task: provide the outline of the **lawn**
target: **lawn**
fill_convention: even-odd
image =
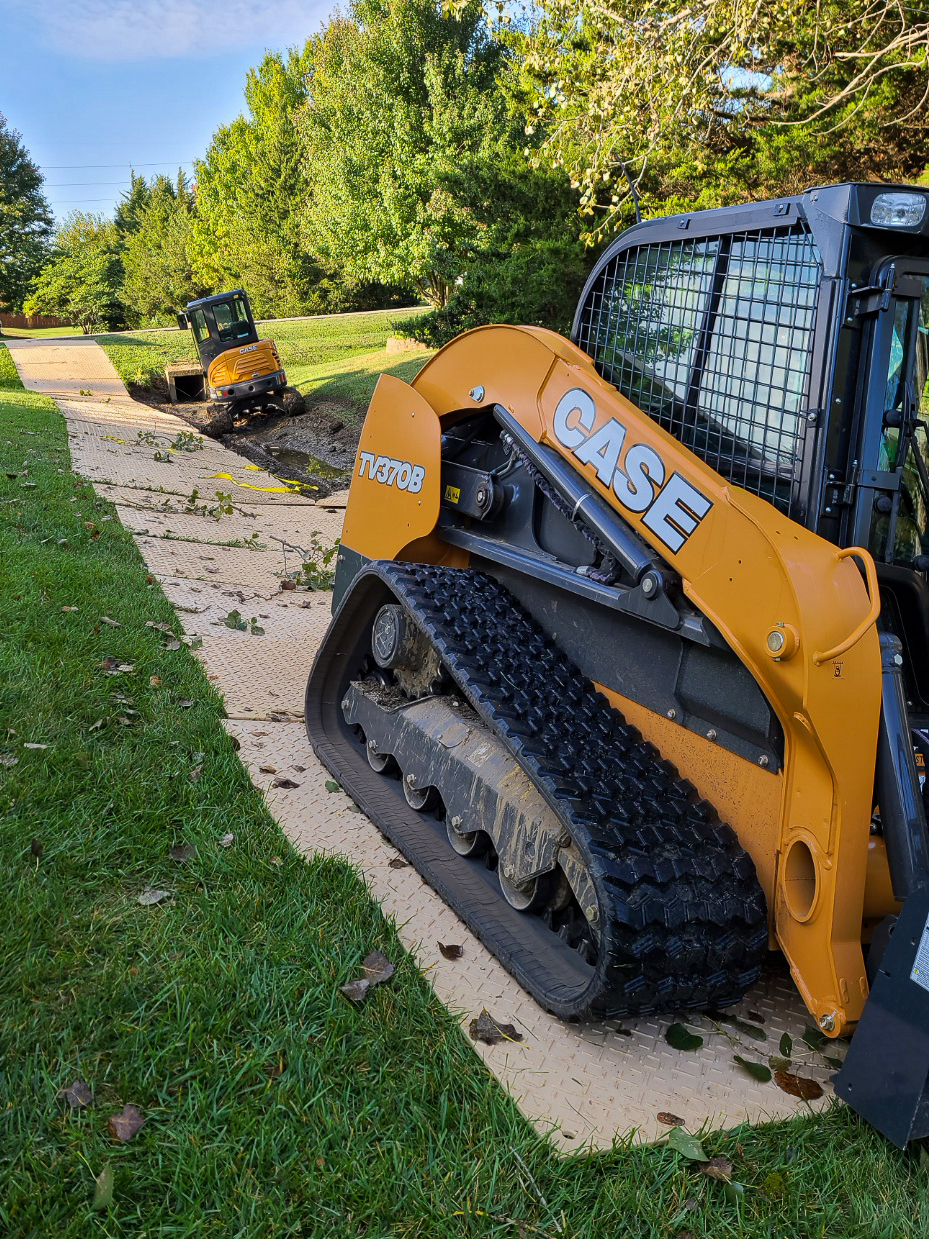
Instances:
[[[260,334],[275,339],[290,384],[305,394],[310,405],[326,401],[344,405],[360,417],[366,408],[379,374],[386,371],[406,380],[414,376],[426,359],[427,354],[388,356],[385,350],[386,341],[394,332],[393,324],[416,311],[394,310],[359,314],[326,316],[308,320],[258,323]],[[96,336],[124,382],[147,388],[169,363],[197,359],[191,332],[163,331]]]
[[[20,328],[6,327],[0,328],[0,338],[31,338],[35,339],[72,337],[81,335],[81,328],[72,326],[62,326],[64,327],[41,328]]]
[[[0,987],[0,1232],[5,1238],[151,1237],[439,1239],[697,1239],[902,1239],[929,1234],[929,1179],[917,1148],[899,1154],[847,1110],[705,1137],[706,1154],[728,1157],[745,1192],[730,1194],[666,1145],[559,1159],[522,1119],[479,1062],[352,871],[339,861],[305,861],[290,848],[245,774],[221,725],[222,707],[193,656],[147,622],[180,627],[110,507],[71,471],[64,422],[46,399],[21,391],[5,349],[0,345],[0,564],[0,878],[4,966]],[[338,991],[375,947],[396,964],[396,975],[355,1008]],[[146,1125],[124,1145],[108,1135],[107,1120],[128,1105],[138,1107]],[[87,1084],[93,1104],[71,1109],[57,1094],[79,1079]],[[153,905],[138,900],[152,889],[168,893]]]

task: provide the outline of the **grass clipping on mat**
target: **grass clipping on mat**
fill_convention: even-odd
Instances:
[[[14,374],[0,393],[0,870],[4,970],[0,982],[0,1233],[4,1236],[316,1237],[563,1236],[816,1236],[929,1234],[926,1178],[916,1156],[898,1154],[844,1110],[784,1124],[700,1137],[707,1159],[726,1158],[744,1191],[735,1201],[673,1148],[618,1145],[611,1155],[562,1159],[521,1117],[478,1060],[348,866],[333,860],[307,863],[290,849],[245,774],[221,725],[221,705],[187,647],[167,648],[181,626],[110,508],[71,470],[63,421],[47,401],[18,391]],[[371,986],[362,1003],[347,1001],[339,988],[368,973],[374,951],[396,968],[388,983]]]

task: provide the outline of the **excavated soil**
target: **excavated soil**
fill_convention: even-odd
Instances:
[[[150,389],[129,385],[130,393],[134,399],[181,418],[198,431],[211,436],[257,465],[285,479],[302,483],[319,496],[345,486],[355,455],[362,421],[353,408],[330,401],[319,402],[307,407],[299,393],[287,392],[281,405],[257,414],[241,416],[231,423],[227,413],[211,402],[182,402],[175,405],[169,401],[166,383],[158,376]]]

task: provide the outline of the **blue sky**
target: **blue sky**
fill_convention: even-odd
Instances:
[[[0,0],[0,109],[46,177],[45,192],[58,220],[73,210],[111,213],[134,168],[145,176],[191,170],[191,160],[203,155],[216,128],[244,110],[242,93],[247,69],[256,66],[265,52],[300,44],[324,23],[333,0]]]

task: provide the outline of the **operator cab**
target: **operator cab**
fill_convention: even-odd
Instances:
[[[920,726],[929,725],[929,190],[909,186],[846,184],[812,189],[796,197],[646,221],[625,231],[603,253],[581,296],[570,338],[590,355],[604,378],[720,474],[836,544],[866,546],[876,561],[881,588],[882,626],[904,642],[907,695]]]
[[[191,328],[203,369],[207,371],[211,362],[219,355],[232,347],[249,345],[259,340],[247,296],[243,290],[239,289],[209,297],[202,298],[187,304],[186,310],[177,315],[178,327],[182,329]]]

